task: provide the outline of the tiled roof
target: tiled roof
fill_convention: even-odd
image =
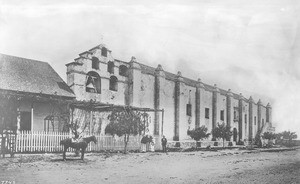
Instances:
[[[5,90],[18,91],[22,92],[35,93],[50,95],[61,96],[66,97],[70,97],[74,98],[75,96],[71,89],[69,87],[55,71],[48,63],[34,60],[17,57],[8,55],[0,54],[0,89]]]

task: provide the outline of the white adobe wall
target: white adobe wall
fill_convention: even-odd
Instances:
[[[257,108],[257,104],[253,104],[253,130],[252,128],[253,132],[252,136],[253,134],[253,138],[255,138],[258,128],[258,119]],[[256,118],[256,122],[255,124],[255,120]]]
[[[110,52],[108,52],[108,57],[101,56],[101,48],[95,48],[89,53],[85,53],[78,61],[84,63],[81,65],[68,65],[68,83],[74,91],[78,100],[83,100],[88,101],[92,99],[102,103],[122,105],[131,105],[139,107],[155,108],[155,83],[155,77],[158,73],[143,73],[139,64],[134,60],[126,64],[113,59]],[[159,73],[160,88],[159,93],[159,108],[165,110],[164,117],[164,123],[162,128],[161,113],[159,113],[159,133],[163,128],[163,133],[169,140],[173,139],[175,132],[175,83],[176,79],[167,79],[164,75],[164,70],[157,70]],[[179,110],[179,140],[190,139],[187,135],[187,130],[195,128],[196,104],[196,87],[185,83],[183,79],[180,84],[180,92],[179,99],[180,103]],[[213,109],[213,92],[200,87],[200,126],[204,125],[208,128],[208,132],[211,132],[213,119],[212,115]],[[86,74],[90,71],[94,71],[98,73],[101,78],[101,94],[91,93],[87,93],[85,90]],[[217,100],[216,123],[227,123],[227,95],[218,93]],[[241,140],[248,139],[249,133],[249,104],[246,99],[242,101],[242,137],[236,139]],[[107,61],[115,61],[114,75],[118,78],[118,91],[113,91],[109,90],[109,79],[111,75],[107,70]],[[239,132],[239,125],[238,121],[234,121],[234,107],[239,108],[239,99],[231,98],[231,128],[236,128]],[[104,126],[109,122],[105,119],[107,115],[104,115],[94,112],[93,122],[100,127]],[[257,129],[258,122],[257,105],[253,103],[253,137],[255,136]],[[129,77],[124,77],[119,75],[119,67],[122,63],[129,68]],[[92,69],[92,64],[91,57],[99,57],[100,63],[100,70]],[[149,113],[151,117],[150,129],[150,133],[154,132],[154,113]],[[187,117],[186,110],[186,106],[189,102],[192,106],[192,115]],[[266,109],[262,106],[261,116],[266,124]],[[209,108],[209,119],[205,119],[205,108]],[[221,110],[224,110],[224,121],[221,120]],[[254,118],[256,115],[256,127],[254,124]],[[100,128],[102,133],[105,128]],[[247,119],[245,122],[245,115],[247,115]],[[104,120],[99,120],[100,117]]]
[[[208,128],[208,132],[211,132],[212,130],[212,118],[213,120],[212,113],[212,92],[204,89],[201,89],[200,95],[201,93],[200,102],[200,126],[204,125]],[[209,108],[209,119],[206,119],[205,116],[205,108]]]
[[[140,107],[154,108],[154,83],[155,79],[154,76],[145,74],[141,74],[141,78],[137,78],[140,80],[140,86],[138,86],[136,87],[139,89],[135,90],[140,92],[137,94],[138,97],[136,101],[137,101],[137,106]],[[154,130],[154,112],[146,112],[148,113],[150,117],[149,127],[149,133],[152,134],[153,134]]]
[[[239,138],[239,126],[238,128],[239,124],[238,121],[234,121],[234,108],[238,108],[239,106],[239,100],[235,98],[232,98],[232,121],[231,119],[232,123],[231,122],[232,131],[235,127],[236,128],[238,133],[237,134],[237,141]],[[239,113],[237,113],[237,116],[239,116]]]
[[[180,112],[179,131],[179,136],[180,140],[189,139],[191,138],[187,135],[187,130],[195,128],[195,106],[196,108],[195,100],[196,102],[195,98],[196,88],[191,86],[185,85],[184,84],[180,86],[184,89],[181,89],[180,100]],[[186,105],[190,103],[192,107],[192,116],[188,116],[186,113]]]
[[[226,106],[227,98],[226,96],[219,93],[218,92],[217,99],[217,123],[221,123],[219,124],[225,123],[226,125],[226,117],[227,119],[226,111],[227,107]],[[224,121],[221,120],[221,110],[225,111],[224,112]]]
[[[163,135],[165,135],[168,140],[172,140],[174,135],[175,117],[174,112],[175,114],[174,92],[175,94],[175,85],[174,81],[169,80],[165,80],[165,83],[162,89],[163,91],[162,95],[163,95],[161,99],[162,99],[161,104],[161,109],[164,109],[164,118],[163,131]]]
[[[261,118],[262,120],[261,120],[261,127],[263,125],[263,122],[264,122],[264,124],[266,124],[266,107],[265,106],[262,106],[262,108],[261,108]],[[263,120],[264,120],[264,121]]]

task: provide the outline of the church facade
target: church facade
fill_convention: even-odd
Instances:
[[[207,127],[209,132],[220,123],[224,123],[230,125],[233,132],[232,141],[236,141],[252,140],[259,129],[266,131],[274,131],[272,124],[272,109],[270,104],[265,105],[259,99],[256,103],[252,97],[246,98],[241,94],[237,94],[230,90],[223,90],[214,85],[205,84],[199,79],[195,80],[187,78],[181,75],[181,71],[175,74],[165,71],[160,64],[156,68],[139,63],[133,56],[129,62],[119,60],[113,58],[112,53],[106,46],[102,44],[80,54],[73,62],[66,64],[67,68],[67,83],[76,96],[76,100],[86,102],[92,101],[101,104],[109,104],[142,108],[150,108],[155,110],[149,113],[151,119],[148,128],[150,134],[157,135],[164,135],[170,140],[185,140],[190,138],[187,134],[187,130],[196,128],[203,125]],[[88,110],[90,125],[90,131],[100,131],[103,135],[105,127],[109,122],[108,118],[109,112],[93,109]],[[159,110],[163,109],[163,114]]]

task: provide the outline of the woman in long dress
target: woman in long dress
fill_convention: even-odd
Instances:
[[[147,136],[143,136],[141,140],[141,152],[146,152],[146,147],[148,140],[148,136],[146,135]]]
[[[150,135],[149,142],[149,148],[150,152],[154,152],[155,150],[155,141],[153,137],[151,136]]]

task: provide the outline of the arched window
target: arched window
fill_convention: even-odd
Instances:
[[[101,93],[101,79],[99,75],[95,72],[91,71],[92,72],[88,72],[86,82],[86,92],[95,93]]]
[[[114,74],[114,63],[110,61],[108,62],[108,66],[107,70],[109,73]]]
[[[101,55],[105,57],[107,57],[107,49],[104,47],[102,47],[101,51]]]
[[[119,70],[119,75],[127,77],[127,73],[128,69],[125,65],[120,65]]]
[[[98,68],[99,70],[99,64],[100,62],[98,58],[94,57],[92,57],[92,68],[97,70]]]
[[[117,91],[118,89],[118,81],[117,77],[113,76],[110,77],[109,89],[113,91]]]

